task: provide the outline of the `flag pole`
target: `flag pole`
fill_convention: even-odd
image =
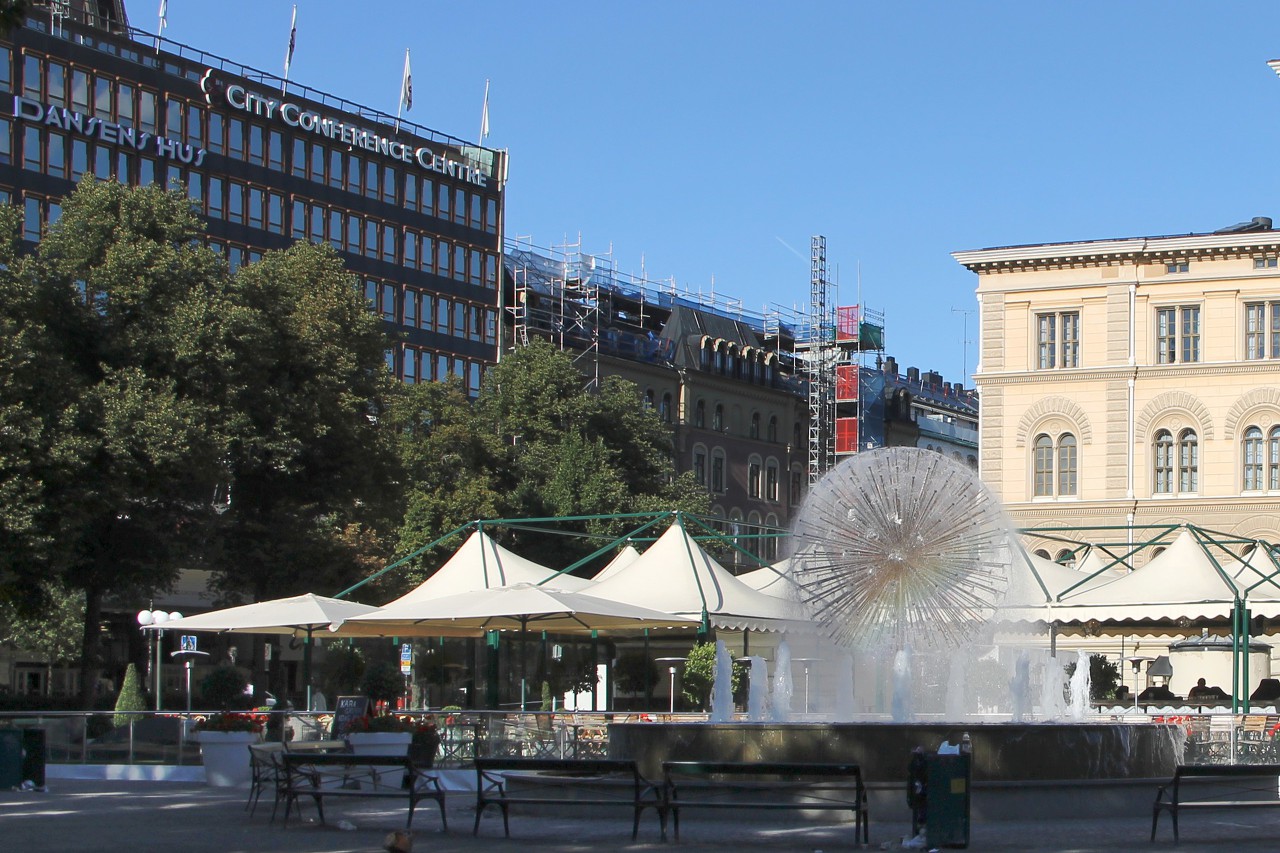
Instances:
[[[289,77],[291,62],[295,47],[296,35],[297,5],[294,4],[292,10],[291,26],[287,51],[284,66],[284,73],[282,83],[282,95],[287,94],[287,85]]]
[[[159,55],[161,42],[165,28],[167,27],[167,0],[160,0],[159,13],[159,22],[155,44],[155,51]]]
[[[398,133],[400,122],[403,109],[412,109],[412,82],[410,62],[410,51],[406,47],[404,69],[402,79],[402,86],[399,99],[397,113],[395,128]]]

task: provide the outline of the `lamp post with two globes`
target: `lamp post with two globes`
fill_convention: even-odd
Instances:
[[[141,611],[137,614],[137,621],[144,630],[149,629],[154,632],[154,643],[148,646],[148,672],[149,680],[153,680],[155,711],[162,710],[162,674],[163,664],[162,651],[163,625],[170,621],[182,618],[182,613],[149,609]]]

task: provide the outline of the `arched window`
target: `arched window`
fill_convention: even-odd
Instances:
[[[1267,486],[1269,490],[1280,490],[1280,426],[1271,428],[1268,435],[1267,454],[1268,463]]]
[[[1052,495],[1053,481],[1053,441],[1046,433],[1037,436],[1034,442],[1034,484],[1033,495],[1039,497]]]
[[[705,371],[709,371],[712,364],[712,350],[710,342],[706,342],[700,349],[700,368]]]
[[[721,448],[717,448],[712,451],[711,460],[711,490],[716,493],[724,493],[728,490],[726,488],[725,469],[725,451]]]
[[[1161,430],[1155,434],[1153,449],[1153,491],[1158,494],[1173,494],[1174,455],[1172,434],[1167,430]]]
[[[659,409],[660,418],[663,422],[668,424],[672,423],[672,402],[673,400],[671,392],[664,392]]]
[[[1038,435],[1033,444],[1033,493],[1035,497],[1054,497],[1073,496],[1077,494],[1078,463],[1076,437],[1070,433],[1064,433],[1056,441],[1046,433]]]
[[[776,415],[772,415],[769,420],[767,430],[767,440],[775,444],[778,440],[778,419]]]
[[[967,458],[967,464],[972,470],[977,471],[978,469],[978,460],[976,456],[970,453]]]
[[[760,498],[761,494],[762,465],[760,457],[752,456],[749,461],[748,468],[748,493],[750,498]]]
[[[752,411],[750,418],[749,437],[753,439],[758,439],[760,430],[760,414],[756,411]]]
[[[1169,430],[1162,429],[1156,433],[1153,448],[1153,491],[1157,494],[1195,494],[1198,490],[1199,447],[1197,433],[1192,429],[1181,430],[1176,439]]]
[[[765,470],[765,475],[764,496],[766,500],[773,502],[779,501],[779,467],[778,462],[774,459],[770,458],[766,463]]]
[[[1077,491],[1077,445],[1074,435],[1064,434],[1058,441],[1058,495],[1075,495]]]
[[[708,459],[706,447],[699,445],[695,445],[692,452],[692,471],[698,483],[703,486],[707,486],[707,463]]]
[[[1041,557],[1045,559],[1050,559],[1050,556],[1047,550],[1043,549],[1038,549],[1033,553],[1037,556]]]
[[[711,429],[718,431],[724,431],[724,409],[723,404],[717,403],[714,408]]]
[[[1188,429],[1180,433],[1178,443],[1178,461],[1179,493],[1194,493],[1198,491],[1198,439],[1194,430]]]
[[[651,410],[654,408],[655,396],[653,389],[646,389],[644,396],[644,406],[646,410]]]
[[[705,428],[705,422],[706,408],[704,399],[697,399],[695,406],[694,424],[696,428]]]
[[[1071,566],[1074,562],[1071,549],[1061,549],[1055,558],[1055,562],[1065,566]]]
[[[1256,426],[1251,426],[1245,430],[1243,438],[1243,489],[1248,491],[1264,489],[1263,471],[1264,473],[1263,435],[1262,430]]]

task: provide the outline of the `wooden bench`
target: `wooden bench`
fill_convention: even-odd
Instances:
[[[1159,787],[1154,800],[1151,839],[1155,841],[1158,819],[1162,811],[1168,811],[1171,816],[1175,843],[1179,837],[1178,814],[1181,809],[1215,809],[1280,807],[1280,799],[1277,795],[1277,782],[1280,778],[1280,764],[1218,765],[1178,765],[1171,781]],[[1196,780],[1188,787],[1194,790],[1193,799],[1188,798],[1188,792],[1183,783],[1189,780]]]
[[[279,798],[285,801],[286,809],[284,819],[286,826],[293,807],[298,804],[299,797],[310,797],[315,803],[322,824],[324,823],[323,800],[327,798],[398,798],[408,801],[407,828],[411,828],[417,803],[425,799],[434,800],[439,808],[443,832],[448,830],[444,791],[437,776],[417,766],[411,758],[403,756],[371,755],[357,755],[346,753],[305,752],[301,753],[286,751],[278,755],[281,767]]]
[[[844,763],[669,761],[663,763],[666,808],[674,820],[675,836],[679,841],[680,810],[692,808],[827,810],[850,811],[854,814],[856,840],[861,833],[863,843],[869,843],[869,818],[866,791],[858,764]]]
[[[665,839],[665,816],[661,787],[644,778],[634,760],[494,757],[476,757],[475,762],[477,777],[477,804],[473,835],[477,835],[484,808],[496,804],[502,811],[505,834],[509,837],[509,806],[514,805],[629,806],[633,809],[632,841],[636,840],[642,810],[651,806],[657,812]],[[514,782],[522,783],[516,790],[511,789]]]

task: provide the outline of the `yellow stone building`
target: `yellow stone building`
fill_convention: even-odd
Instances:
[[[1018,525],[1122,526],[1185,523],[1244,537],[1280,540],[1280,235],[1262,217],[1213,233],[1008,247],[956,252],[954,258],[976,274],[981,326],[980,363],[974,377],[981,394],[980,469],[984,481],[998,493]]]

